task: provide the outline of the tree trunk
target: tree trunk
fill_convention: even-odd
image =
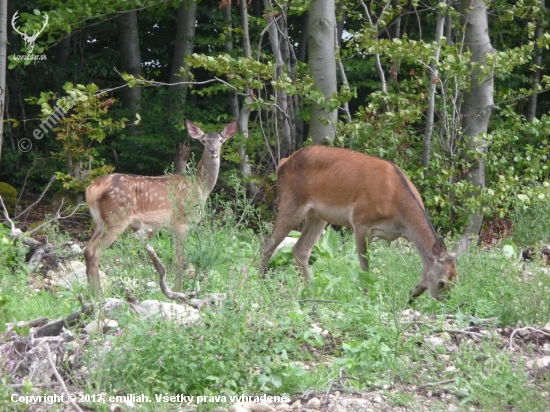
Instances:
[[[128,73],[136,77],[140,76],[141,62],[138,26],[137,15],[137,11],[130,11],[117,17],[117,27],[118,31],[121,67],[122,72]],[[135,113],[139,111],[141,103],[141,89],[138,87],[131,88],[128,86],[122,89],[122,96],[121,100],[124,107]]]
[[[71,41],[72,35],[65,34],[65,36],[59,43],[56,48],[57,56],[56,62],[57,68],[57,72],[55,77],[57,85],[56,86],[57,91],[60,95],[63,91],[64,84],[67,80],[66,74],[67,72],[68,63],[71,47]]]
[[[237,150],[241,160],[239,167],[242,176],[247,183],[248,192],[251,197],[254,197],[259,191],[258,187],[250,180],[252,173],[250,161],[243,144],[239,144]],[[238,133],[243,135],[248,136],[248,117],[246,117],[246,122],[240,117],[241,113],[239,109],[239,105],[237,93],[234,91],[229,91],[228,95],[229,105],[229,111],[232,117],[238,120]],[[231,28],[232,22],[231,5],[229,2],[223,9],[223,13],[224,23]],[[227,34],[226,38],[225,47],[227,52],[231,52],[233,49],[233,42],[232,35]]]
[[[278,122],[281,126],[281,133],[277,135],[282,137],[278,139],[279,145],[279,151],[278,162],[282,158],[288,156],[292,143],[292,137],[288,104],[287,95],[283,89],[279,91],[274,89],[273,92],[275,95],[277,104],[279,108],[276,113]],[[289,57],[289,51],[286,45],[286,39],[279,40],[279,31],[284,32],[273,17],[273,13],[268,13],[267,16],[269,38],[275,61],[275,69],[274,80],[278,80],[284,73],[285,64]],[[264,0],[264,6],[266,10],[270,7],[269,0]],[[286,51],[286,60],[283,56],[282,50]],[[334,60],[334,48],[332,54]],[[283,17],[280,21],[284,21]]]
[[[314,82],[314,88],[321,91],[327,101],[337,92],[336,73],[336,62],[334,54],[335,46],[334,42],[336,25],[334,0],[311,0],[309,15],[308,40],[309,66]],[[327,140],[331,142],[335,139],[335,123],[337,119],[337,110],[331,110],[325,109],[314,102],[312,106],[309,133],[315,144],[322,144]]]
[[[394,25],[393,34],[393,38],[400,38],[401,34],[401,13],[402,15],[401,11],[400,13],[396,18]],[[400,5],[400,0],[394,0],[395,5],[398,6]]]
[[[303,13],[301,20],[301,26],[300,39],[298,45],[297,55],[297,59],[301,62],[306,62],[307,46],[308,33],[309,17],[309,12],[307,11]]]
[[[433,59],[430,65],[430,83],[428,87],[428,104],[426,118],[426,127],[424,137],[422,157],[422,163],[426,170],[429,166],[429,162],[431,149],[431,142],[434,124],[435,104],[437,83],[439,83],[438,70],[438,66],[441,48],[441,42],[447,10],[447,4],[442,7],[440,7],[437,15],[435,35],[435,39],[436,47]]]
[[[380,81],[381,85],[381,89],[383,92],[387,92],[387,84],[381,62],[379,54],[375,54],[374,59],[375,57],[375,65]],[[361,4],[363,8],[365,15],[371,26],[375,25],[374,24],[367,6],[363,0],[361,0]]]
[[[538,93],[540,89],[541,72],[542,60],[542,51],[536,45],[536,41],[535,42],[535,51],[536,55],[534,61],[535,68],[532,74],[532,90],[533,92],[530,97],[526,116],[526,120],[530,122],[534,120],[536,116],[537,105],[538,97]],[[535,35],[536,40],[541,38],[543,35],[543,25],[541,21],[538,21],[536,30]],[[545,9],[545,0],[541,0],[541,5],[542,9]]]
[[[487,149],[486,140],[479,135],[487,132],[488,123],[494,106],[493,97],[493,76],[483,77],[478,69],[472,71],[470,89],[464,94],[461,112],[463,118],[462,122],[463,136],[468,150],[484,153]],[[488,33],[488,21],[485,0],[462,0],[460,10],[465,23],[464,46],[468,48],[472,54],[471,61],[483,65],[485,64],[487,54],[494,52]],[[485,163],[483,159],[475,160],[469,158],[465,153],[461,156],[467,163],[473,163],[471,168],[467,171],[465,179],[477,187],[485,187]],[[467,234],[477,235],[481,227],[482,219],[480,212],[470,216]]]
[[[195,33],[197,5],[193,0],[182,1],[178,8],[177,15],[177,28],[173,61],[169,83],[173,84],[181,82],[186,82],[190,79],[188,74],[180,75],[182,69],[187,69],[187,65],[185,59],[193,53],[193,49]],[[169,104],[169,109],[171,113],[175,113],[177,117],[181,109],[185,104],[187,88],[187,84],[177,84],[170,87],[171,97]]]
[[[4,120],[6,88],[6,79],[7,57],[7,38],[8,34],[7,19],[7,8],[8,0],[0,0],[0,164],[1,162],[2,148],[4,140]]]

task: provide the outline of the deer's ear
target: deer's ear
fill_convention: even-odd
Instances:
[[[204,133],[199,127],[192,122],[188,120],[186,120],[186,127],[189,134],[192,138],[196,139],[200,139],[203,137]]]
[[[237,122],[235,121],[233,121],[226,126],[221,133],[221,136],[225,139],[227,139],[231,137],[236,133],[237,127]]]
[[[432,248],[432,252],[435,258],[439,260],[443,259],[447,253],[447,251],[446,246],[442,237],[439,237],[435,243]]]

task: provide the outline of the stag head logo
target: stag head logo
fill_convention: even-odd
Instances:
[[[26,29],[23,33],[16,27],[16,22],[19,17],[18,11],[14,14],[11,22],[14,29],[17,33],[21,35],[23,40],[28,44],[26,48],[27,54],[32,54],[34,47],[35,43],[37,39],[47,26],[49,20],[49,16],[45,13],[44,14],[45,17],[43,27],[39,30],[33,30],[32,35],[28,35]]]

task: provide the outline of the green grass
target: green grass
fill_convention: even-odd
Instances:
[[[440,333],[447,315],[454,315],[454,329],[466,328],[472,319],[496,318],[497,326],[543,325],[550,320],[550,281],[539,262],[524,263],[507,257],[498,247],[487,252],[474,248],[458,258],[459,282],[444,302],[437,302],[423,295],[411,305],[424,316],[415,324],[403,322],[401,313],[410,307],[407,303],[410,291],[420,278],[421,260],[408,242],[375,242],[369,247],[370,273],[360,271],[351,233],[329,230],[314,251],[311,282],[306,286],[298,276],[289,250],[282,250],[273,263],[266,279],[259,278],[257,271],[260,244],[258,235],[237,225],[229,212],[224,221],[208,218],[192,230],[185,246],[187,259],[197,272],[202,292],[227,292],[227,299],[221,307],[202,308],[202,322],[194,326],[178,325],[164,319],[141,320],[129,309],[116,314],[124,333],[99,338],[110,341],[111,351],[101,350],[103,343],[97,342],[84,360],[93,372],[87,391],[113,393],[179,393],[191,395],[290,394],[302,393],[310,387],[323,391],[342,370],[354,378],[347,383],[357,390],[383,385],[417,385],[449,379],[456,379],[444,389],[458,397],[460,409],[473,405],[484,410],[546,410],[548,403],[541,394],[550,389],[547,378],[539,377],[534,383],[526,371],[523,356],[509,351],[501,338],[486,335],[478,342]],[[176,266],[170,233],[162,232],[145,242],[125,234],[102,256],[101,265],[114,283],[105,296],[122,296],[122,284],[131,282],[139,300],[164,298],[157,288],[150,288],[149,282],[157,282],[157,277],[143,246],[150,242],[168,268],[171,284]],[[23,282],[10,286],[4,275],[2,293],[17,301],[12,307],[12,317],[21,320],[42,316],[66,315],[78,306],[74,294],[27,293]],[[412,397],[404,394],[392,397],[396,405],[411,405]],[[427,342],[431,336],[440,336],[445,342],[445,346],[433,347]],[[187,280],[185,287],[195,287]]]

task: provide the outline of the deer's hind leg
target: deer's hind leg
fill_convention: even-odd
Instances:
[[[268,263],[272,255],[275,250],[285,238],[293,228],[297,226],[305,217],[305,207],[301,206],[297,207],[290,205],[280,204],[279,209],[279,213],[274,227],[273,236],[268,239],[265,243],[262,250],[262,254],[259,271],[259,275],[263,275],[267,270]]]
[[[176,274],[174,289],[174,291],[181,291],[182,289],[184,273],[187,272],[187,265],[185,260],[184,251],[184,243],[186,239],[189,226],[188,224],[179,222],[181,223],[174,223],[175,233],[174,243],[174,247],[176,258],[178,262],[179,269]]]
[[[302,276],[306,281],[309,281],[310,274],[309,269],[309,258],[311,254],[313,246],[314,246],[322,234],[328,222],[325,221],[318,217],[314,211],[311,211],[307,213],[303,230],[301,235],[298,241],[293,248],[293,253],[297,263],[300,267]]]
[[[117,236],[123,232],[129,224],[125,221],[120,221],[116,223],[112,222],[109,223],[99,222],[98,221],[96,229],[90,241],[84,251],[84,256],[86,264],[86,272],[89,285],[92,290],[100,292],[101,288],[99,277],[99,260],[102,252],[112,244],[116,240]]]

